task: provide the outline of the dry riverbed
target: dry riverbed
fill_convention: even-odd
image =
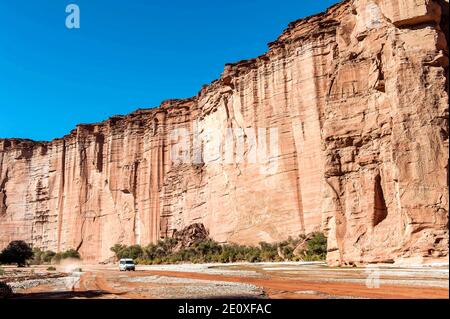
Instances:
[[[43,298],[47,299],[72,298],[129,298],[150,299],[191,298],[195,299],[220,298],[292,298],[297,299],[350,298],[449,298],[449,265],[422,266],[402,268],[385,265],[363,268],[332,268],[320,263],[238,263],[236,264],[218,264],[138,266],[136,272],[119,272],[116,265],[74,265],[57,267],[57,271],[52,272],[41,266],[23,269],[4,267],[5,273],[0,279],[9,283],[15,292],[14,298]]]

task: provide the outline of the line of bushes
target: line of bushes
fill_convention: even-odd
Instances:
[[[73,249],[69,249],[69,250],[57,253],[49,250],[47,251],[43,251],[36,247],[33,251],[33,257],[30,263],[35,265],[48,264],[59,264],[62,260],[70,258],[75,259],[81,259],[79,252]]]
[[[272,244],[262,242],[257,246],[249,246],[234,244],[220,244],[209,238],[207,238],[195,243],[192,246],[179,249],[178,241],[173,238],[169,238],[161,240],[157,243],[142,247],[138,245],[128,246],[117,244],[111,248],[118,259],[127,258],[131,258],[138,264],[170,264],[186,262],[193,263],[212,263],[217,262],[224,263],[241,262],[239,261],[256,262],[297,261],[318,261],[326,259],[327,245],[326,247],[327,238],[321,233],[316,233],[309,236],[300,236],[297,238],[290,238],[283,242]]]
[[[40,265],[41,264],[58,264],[63,260],[69,258],[80,259],[81,257],[79,253],[75,249],[70,249],[66,251],[58,253],[51,251],[43,251],[37,248],[32,249],[30,245],[23,241],[12,241],[6,248],[1,251],[0,256],[0,264],[16,264],[20,267],[24,267],[28,264]]]

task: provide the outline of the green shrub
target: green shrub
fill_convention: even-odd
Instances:
[[[24,267],[27,261],[33,257],[33,251],[31,247],[26,242],[22,241],[13,241],[0,253],[0,262],[7,264],[16,264],[20,267]]]
[[[80,256],[79,252],[74,249],[69,249],[69,250],[57,253],[49,252],[48,253],[46,256],[47,260],[48,259],[50,258],[51,262],[55,264],[59,264],[62,260],[70,258],[75,259],[81,259],[81,254]]]
[[[47,271],[56,271],[56,268],[52,266],[51,266],[47,268]]]
[[[110,249],[113,251],[119,259],[126,258],[137,259],[143,257],[144,253],[144,251],[141,246],[137,245],[129,246],[129,247],[121,245],[116,245]]]
[[[140,265],[151,265],[152,263],[152,261],[148,259],[144,258],[138,258],[134,260],[135,264]]]
[[[62,259],[72,258],[76,259],[80,259],[81,257],[78,251],[77,251],[73,249],[69,249],[61,254]]]
[[[261,259],[264,261],[276,261],[279,259],[277,247],[279,247],[275,244],[270,244],[263,242],[260,243],[261,251]]]
[[[115,253],[116,256],[119,256],[121,251],[121,250],[126,248],[126,246],[119,244],[117,244],[110,248],[111,251]]]
[[[50,263],[53,258],[56,254],[55,252],[51,251],[45,251],[42,256],[42,261],[45,263]]]
[[[314,233],[310,240],[307,242],[306,249],[301,252],[303,262],[304,261],[321,261],[326,259],[327,249],[327,239],[323,233]]]
[[[136,259],[144,257],[144,251],[139,245],[127,246],[117,244],[111,248],[111,251],[113,251],[118,259],[127,258]]]
[[[56,253],[52,251],[42,251],[42,250],[38,248],[34,248],[33,251],[33,258],[31,262],[31,263],[36,265],[47,264],[51,262],[53,257],[57,254]]]
[[[31,263],[37,265],[42,263],[41,260],[42,251],[38,248],[33,248],[33,260],[32,258]]]
[[[0,268],[0,276],[6,275],[5,274],[5,273],[4,269]]]

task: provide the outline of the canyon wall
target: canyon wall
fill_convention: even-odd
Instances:
[[[324,231],[328,237],[328,261],[333,264],[409,261],[420,262],[448,257],[448,0],[356,0],[342,2],[320,14],[291,23],[277,40],[269,44],[269,52],[257,58],[226,65],[221,78],[206,86],[192,99],[166,101],[159,108],[139,110],[126,116],[115,116],[101,123],[79,126],[67,136],[48,142],[13,139],[0,140],[0,248],[15,239],[25,240],[40,248],[59,251],[75,247],[87,261],[105,261],[113,255],[109,248],[117,243],[146,245],[194,223],[203,223],[216,241],[256,244],[262,241],[273,242],[315,231]],[[183,139],[188,148],[177,148]]]

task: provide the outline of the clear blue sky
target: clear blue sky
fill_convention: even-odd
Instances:
[[[229,0],[225,1],[201,0],[126,0],[41,0],[37,1],[21,0],[0,0],[0,138],[15,137],[48,140],[65,135],[79,123],[89,123],[101,121],[112,115],[129,113],[138,108],[147,108],[157,106],[165,99],[190,97],[196,94],[202,86],[219,77],[226,63],[255,57],[267,51],[267,43],[276,39],[288,23],[302,17],[321,12],[338,1],[334,0],[309,1],[297,0]],[[70,30],[65,27],[65,8],[70,2],[79,5],[81,13],[81,29]]]

